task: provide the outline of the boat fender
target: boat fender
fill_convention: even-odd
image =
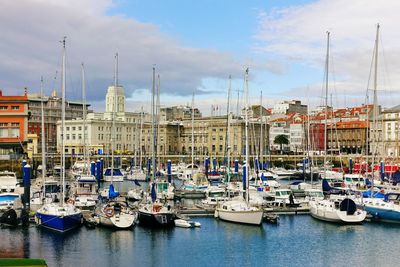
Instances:
[[[153,208],[153,212],[159,212],[161,210],[162,206],[154,205]]]
[[[67,200],[68,205],[69,204],[75,205],[73,204],[75,204],[75,200],[70,198]]]
[[[113,216],[114,216],[114,209],[112,207],[108,207],[106,208],[105,208],[104,212],[107,217],[109,218]]]

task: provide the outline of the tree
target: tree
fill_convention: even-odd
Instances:
[[[274,140],[275,145],[276,144],[279,144],[280,146],[280,151],[282,155],[283,153],[283,145],[288,145],[289,143],[288,137],[286,135],[280,134],[282,135],[277,135]]]

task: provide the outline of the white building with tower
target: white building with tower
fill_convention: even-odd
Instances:
[[[114,147],[115,152],[120,153],[132,153],[138,150],[139,145],[141,118],[145,121],[149,121],[149,115],[145,114],[141,115],[141,112],[125,112],[125,95],[123,86],[119,85],[115,86],[109,86],[106,95],[106,109],[104,113],[88,113],[86,117],[86,122],[80,117],[65,121],[65,153],[68,155],[82,155],[85,147],[90,154],[111,154],[111,140],[113,131],[115,136]],[[61,121],[57,121],[57,147],[59,153],[61,150]],[[112,124],[113,117],[115,122],[113,129]],[[82,127],[86,123],[86,130]],[[115,114],[113,116],[113,110],[116,110]]]

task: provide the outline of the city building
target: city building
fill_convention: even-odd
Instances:
[[[139,148],[139,133],[141,125],[141,118],[144,117],[143,120],[148,120],[148,115],[137,112],[125,112],[125,98],[123,86],[109,86],[106,95],[106,111],[103,113],[96,113],[92,112],[87,114],[85,122],[82,117],[82,113],[73,119],[65,119],[65,153],[71,155],[82,155],[85,147],[90,154],[111,154],[112,144],[114,142],[114,151],[118,154],[131,154]],[[61,121],[57,121],[57,151],[61,152]],[[86,129],[83,128],[84,123],[86,123]],[[112,143],[112,138],[113,134],[115,138]],[[113,113],[114,108],[118,111]],[[113,127],[113,120],[114,122],[114,130]]]
[[[382,126],[383,134],[383,140],[384,146],[383,151],[384,155],[392,157],[400,157],[400,131],[399,127],[400,115],[400,105],[396,106],[382,111],[382,117],[383,128]]]
[[[0,89],[0,156],[1,154],[3,159],[14,157],[19,157],[27,155],[28,129],[28,101],[27,90],[25,89],[24,95],[12,96],[5,96]]]
[[[192,107],[186,106],[175,106],[171,107],[166,107],[160,108],[160,121],[169,121],[178,120],[191,119],[192,115]],[[199,110],[198,108],[193,108],[194,113],[194,117],[197,118],[202,117],[202,115]]]
[[[301,104],[301,101],[297,100],[294,100],[290,101],[283,101],[276,104],[274,106],[272,110],[272,114],[285,114],[296,113],[304,115],[308,114],[307,113],[307,105],[305,105]]]
[[[43,97],[44,112],[45,142],[47,153],[55,153],[57,150],[57,121],[61,120],[61,111],[62,99],[58,96],[56,91],[54,90],[51,95],[47,97]],[[38,143],[41,144],[41,137],[42,119],[41,109],[42,99],[39,94],[28,94],[28,115],[29,113],[28,130],[28,134],[36,134],[38,137]],[[70,101],[66,101],[66,105],[65,116],[66,120],[71,120],[75,118],[82,118],[83,110],[83,103]],[[41,145],[39,145],[39,151],[41,154]],[[90,105],[86,104],[87,110]],[[93,111],[88,110],[89,113]]]

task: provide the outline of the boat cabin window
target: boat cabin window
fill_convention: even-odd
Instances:
[[[158,183],[157,186],[158,192],[160,192],[164,191],[168,189],[168,184],[166,183]]]
[[[399,199],[399,195],[394,194],[390,194],[389,196],[388,194],[388,200],[392,201],[397,200]]]
[[[277,191],[276,194],[276,196],[285,196],[289,195],[289,191]]]
[[[211,197],[222,197],[224,194],[224,192],[210,192],[209,195]]]

